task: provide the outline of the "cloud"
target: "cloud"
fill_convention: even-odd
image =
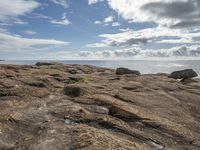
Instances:
[[[120,26],[121,25],[117,22],[113,22],[112,25],[114,27]]]
[[[38,34],[34,31],[30,30],[26,30],[22,32],[28,35],[33,35]]]
[[[94,22],[94,24],[102,24],[102,22],[97,20],[97,21]]]
[[[146,50],[139,48],[141,47],[136,46],[129,48],[122,48],[113,50],[109,50],[89,51],[83,51],[75,53],[71,51],[58,51],[54,52],[50,51],[46,52],[46,54],[39,57],[39,59],[44,59],[51,60],[49,59],[58,60],[79,60],[77,59],[84,60],[89,60],[87,59],[96,60],[102,60],[106,59],[110,60],[125,59],[158,59],[162,58],[171,59],[183,59],[188,58],[197,59],[200,55],[200,47],[199,45],[189,46],[182,45],[182,46],[175,47],[168,49],[161,49],[157,50],[153,49],[146,49]]]
[[[159,43],[168,44],[195,44],[199,43],[200,32],[195,32],[193,33],[186,30],[185,31],[176,29],[172,30],[168,28],[158,27],[156,28],[149,28],[138,30],[124,29],[120,29],[122,32],[111,34],[103,34],[97,35],[101,38],[102,38],[101,42],[92,44],[88,44],[87,47],[120,47],[138,45],[143,45],[149,43],[155,44]]]
[[[168,49],[161,49],[157,50],[153,49],[141,49],[140,47],[136,46],[129,48],[125,48],[116,50],[112,50],[94,51],[83,51],[79,53],[72,55],[74,56],[78,56],[82,58],[95,59],[121,59],[136,58],[140,59],[149,58],[172,58],[194,57],[192,58],[199,57],[200,57],[200,45],[187,46],[183,45],[181,46],[179,46]]]
[[[170,49],[153,50],[149,50],[145,51],[142,52],[142,55],[146,57],[200,57],[200,46],[198,45],[189,46],[181,45],[183,46],[174,47]]]
[[[98,35],[102,40],[99,42],[88,44],[85,46],[92,48],[104,48],[102,47],[113,48],[119,47],[122,49],[129,47],[130,48],[137,46],[140,47],[144,47],[145,44],[152,44],[150,45],[162,44],[165,48],[165,46],[172,47],[171,49],[153,50],[149,50],[146,47],[146,52],[142,50],[139,54],[144,56],[151,57],[155,56],[156,57],[180,57],[185,56],[192,57],[199,56],[199,48],[194,47],[193,45],[199,45],[200,39],[200,18],[200,0],[144,0],[140,1],[136,0],[105,0],[108,4],[111,9],[115,11],[118,15],[122,17],[130,23],[137,23],[141,24],[150,23],[154,23],[156,27],[135,30],[131,29],[119,29],[119,33],[106,34],[102,34]],[[105,23],[105,19],[104,21],[95,22],[97,24],[117,26],[121,25],[113,19],[115,18],[107,17],[108,23]],[[172,46],[176,45],[176,47]],[[180,46],[185,45],[187,46]]]
[[[67,25],[71,24],[69,20],[68,19],[65,19],[61,20],[50,20],[50,23],[57,25],[65,26],[69,26]]]
[[[109,46],[105,43],[94,43],[90,44],[87,44],[86,47],[91,48],[100,48],[107,47]]]
[[[65,8],[69,7],[68,6],[67,0],[52,0],[50,1]]]
[[[108,16],[110,17],[105,18],[103,22],[105,23],[109,23],[114,21],[114,17],[112,16]]]
[[[61,20],[59,20],[51,19],[49,22],[56,25],[61,26],[67,26],[72,23],[67,19],[66,13],[63,13]]]
[[[104,45],[105,48],[105,46],[110,47],[129,46],[130,46],[138,44],[144,44],[149,42],[150,41],[158,39],[163,34],[164,30],[159,29],[158,28],[156,33],[155,30],[156,29],[143,29],[145,30],[136,31],[130,30],[118,33],[112,34],[100,34],[99,37],[103,38],[101,42],[102,43],[89,44],[91,48],[91,46],[96,47]],[[166,33],[166,35],[169,35],[169,33]]]
[[[14,20],[15,21],[16,21],[19,16],[22,16],[27,14],[31,12],[35,9],[40,6],[40,3],[39,3],[34,0],[28,0],[30,1],[24,0],[1,0],[0,9],[0,22],[10,22]],[[14,23],[20,23],[20,22],[22,23],[23,22],[18,19],[18,20],[19,21]]]
[[[162,26],[164,26],[172,28],[179,28],[196,27],[200,25],[200,19],[199,21],[200,11],[200,1],[198,0],[145,0],[139,1],[137,0],[107,0],[109,6],[125,19],[134,22],[154,22]]]
[[[97,20],[93,23],[97,25],[109,26],[110,25],[114,27],[120,26],[121,25],[117,22],[114,22],[115,17],[111,16],[106,17],[103,21],[101,21]]]
[[[89,5],[96,4],[96,3],[104,1],[105,0],[88,0],[88,3]]]
[[[51,39],[35,39],[25,38],[15,34],[12,34],[5,30],[0,30],[0,51],[12,52],[21,51],[28,51],[30,49],[34,49],[34,50],[38,49],[34,47],[39,46],[46,46],[50,45],[57,46],[62,46],[70,44],[67,42]]]
[[[135,47],[130,48],[117,50],[111,50],[95,51],[83,51],[79,53],[73,55],[75,56],[91,59],[106,59],[119,58],[123,58],[138,57],[136,56],[140,53],[140,49]]]
[[[31,13],[31,15],[27,16],[31,18],[45,19],[50,19],[52,18],[43,14],[37,13]]]

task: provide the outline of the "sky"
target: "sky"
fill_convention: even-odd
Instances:
[[[200,59],[200,0],[0,0],[0,59],[11,60],[65,60],[88,59],[130,59]]]

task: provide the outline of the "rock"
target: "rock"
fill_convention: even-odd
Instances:
[[[34,65],[30,66],[12,65],[0,65],[0,150],[47,150],[45,149],[54,150],[116,150],[157,150],[161,149],[178,150],[200,150],[200,100],[200,78],[189,79],[185,79],[180,82],[167,77],[170,75],[156,74],[149,74],[138,76],[134,74],[115,75],[113,69],[106,69],[92,66],[78,65],[67,65],[56,63],[51,64],[37,64],[46,66],[39,67]],[[77,74],[72,74],[67,71],[72,68]]]
[[[194,70],[190,69],[185,69],[187,70],[182,70],[173,72],[168,76],[169,78],[178,79],[188,79],[193,78],[198,76],[198,75]]]
[[[72,74],[77,74],[77,70],[73,69],[70,69],[68,72]]]
[[[47,62],[38,62],[34,65],[39,66],[46,66],[55,65],[55,63]]]
[[[131,70],[127,68],[117,68],[116,71],[116,75],[120,75],[129,74],[139,75],[138,76],[142,74],[138,71],[136,70]]]
[[[45,83],[41,82],[43,81],[39,81],[35,80],[37,81],[33,80],[28,80],[30,81],[23,81],[25,85],[26,84],[30,86],[41,88],[42,88],[46,87]]]
[[[105,107],[99,106],[90,106],[88,109],[93,112],[95,113],[104,114],[109,114],[109,109]]]
[[[64,87],[64,94],[72,97],[77,97],[82,96],[85,92],[82,88],[76,85],[68,85]]]

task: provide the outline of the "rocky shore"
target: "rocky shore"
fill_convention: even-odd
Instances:
[[[200,150],[200,79],[196,78],[190,79],[178,80],[175,78],[182,78],[182,74],[172,74],[171,77],[167,74],[154,74],[142,75],[137,71],[129,71],[129,74],[123,73],[123,69],[114,70],[110,69],[84,65],[67,65],[56,63],[38,63],[35,65],[0,65],[0,150],[102,150],[186,150]],[[189,77],[188,71],[187,69],[185,74]],[[191,76],[196,77],[194,72]]]

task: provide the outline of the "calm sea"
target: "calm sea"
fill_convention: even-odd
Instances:
[[[93,65],[103,67],[111,68],[124,67],[136,70],[138,70],[142,73],[144,74],[149,73],[169,73],[173,71],[191,68],[194,69],[200,76],[200,60],[164,60],[160,61],[156,60],[118,60],[113,61],[97,60],[71,60],[69,61],[53,61],[56,62],[60,62],[66,64],[80,64]],[[12,64],[25,65],[23,64],[29,65],[34,64],[39,61],[31,60],[33,61],[28,60],[26,61],[0,61],[0,64]]]

